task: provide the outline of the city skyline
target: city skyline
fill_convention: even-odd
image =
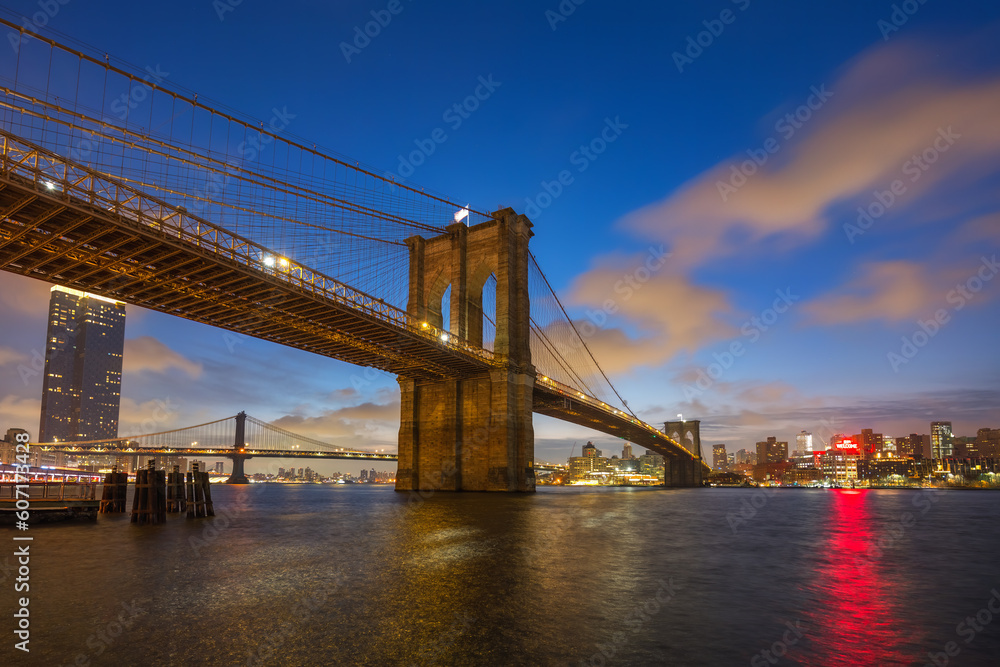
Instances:
[[[630,22],[628,36],[608,9],[589,4],[552,26],[539,9],[522,52],[497,60],[473,52],[456,64],[448,47],[448,25],[490,10],[445,6],[403,12],[398,28],[346,60],[338,46],[369,11],[358,6],[323,8],[325,26],[341,26],[340,32],[259,53],[246,47],[245,34],[272,28],[261,8],[240,6],[220,21],[204,3],[177,11],[205,13],[204,22],[158,18],[151,39],[96,43],[100,18],[72,4],[62,7],[49,26],[266,121],[284,109],[289,131],[419,184],[488,205],[510,205],[535,222],[533,248],[573,316],[597,330],[588,343],[638,415],[654,425],[682,414],[702,420],[704,440],[750,450],[766,435],[856,433],[873,423],[894,436],[920,432],[933,420],[949,420],[959,436],[1000,425],[1000,366],[991,341],[998,322],[993,256],[998,246],[995,121],[981,113],[1000,87],[995,15],[968,2],[960,13],[928,5],[887,38],[877,26],[888,8],[848,2],[845,10],[795,8],[804,27],[777,51],[758,41],[768,16],[751,6],[689,64],[674,58],[712,17],[702,8],[655,8],[657,29]],[[245,410],[336,445],[394,448],[399,420],[398,387],[392,377],[129,306],[122,385],[122,433],[189,424]],[[34,427],[39,415],[48,284],[2,274],[0,315],[7,323],[0,345],[0,427]],[[575,442],[621,449],[612,437],[535,416],[536,459],[563,460]],[[229,82],[220,70],[202,66],[239,53],[238,81],[267,79],[267,92]],[[178,51],[167,37],[183,26],[192,36],[192,50]],[[608,48],[602,59],[581,48],[581,40],[606,40]],[[842,31],[840,42],[811,45],[831,25]],[[447,82],[422,75],[420,68],[453,67]],[[302,60],[321,56],[328,67],[305,73]],[[404,114],[388,89],[414,99]],[[894,118],[899,134],[885,133],[879,113]],[[642,81],[639,94],[610,97],[624,83],[632,90]],[[639,40],[654,51],[636,54],[628,45]],[[439,125],[448,139],[426,144]],[[536,62],[566,65],[539,74]],[[34,2],[10,5],[30,17]],[[640,64],[657,63],[653,75],[640,75]],[[125,6],[110,2],[108,11],[126,17]],[[787,62],[788,48],[803,54],[797,63]],[[512,26],[498,16],[497,36]],[[573,182],[558,182],[565,169]]]

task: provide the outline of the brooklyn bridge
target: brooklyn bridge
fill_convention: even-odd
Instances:
[[[532,221],[508,207],[490,211],[421,190],[281,132],[278,109],[270,124],[243,117],[166,83],[153,72],[93,56],[35,34],[0,57],[0,266],[5,270],[396,375],[401,393],[397,489],[532,491],[535,486],[533,412],[613,435],[665,456],[665,485],[697,486],[708,469],[701,459],[698,422],[666,422],[663,431],[639,419],[611,383],[530,251]],[[227,452],[242,466],[239,434]]]

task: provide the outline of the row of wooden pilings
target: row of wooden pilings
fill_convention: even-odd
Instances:
[[[141,469],[137,471],[130,521],[139,525],[165,523],[167,513],[186,513],[187,518],[215,516],[208,473],[199,469],[199,463],[193,463],[191,472],[182,473],[175,464],[172,472],[154,470],[154,462],[150,461],[147,469]],[[99,512],[104,514],[125,512],[128,477],[127,473],[118,473],[116,465],[105,478]]]

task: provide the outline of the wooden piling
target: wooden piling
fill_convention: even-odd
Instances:
[[[167,512],[172,513],[183,512],[186,508],[184,473],[179,472],[179,466],[175,465],[172,472],[168,473],[167,478]]]
[[[126,511],[126,505],[128,489],[128,474],[125,472],[119,472],[117,475],[116,489],[115,493],[116,507],[115,511],[123,513]]]
[[[155,462],[150,459],[147,469],[141,469],[137,471],[136,484],[131,521],[140,525],[165,523],[166,519],[166,512],[165,471],[158,471],[154,470]]]
[[[151,459],[148,466],[147,473],[146,500],[146,523],[155,523],[155,517],[158,505],[156,494],[156,472],[154,468],[155,464],[153,459]]]
[[[201,471],[198,463],[193,463],[191,472],[187,473],[186,493],[187,513],[187,518],[196,518],[214,516],[214,508],[211,496],[211,492],[208,472]]]
[[[203,486],[203,490],[205,501],[205,509],[206,513],[205,516],[214,516],[214,508],[211,496],[211,492],[210,481],[208,472],[202,472]]]
[[[199,466],[197,463],[193,465],[194,483],[194,500],[196,508],[195,513],[195,517],[202,517],[207,516],[205,509],[204,487],[203,486]]]
[[[133,498],[132,509],[130,520],[131,523],[145,523],[145,521],[140,521],[140,517],[145,509],[145,500],[147,496],[147,470],[139,468],[136,472],[135,490]]]
[[[155,519],[154,523],[165,523],[167,511],[166,494],[165,483],[166,485],[166,470],[155,471],[155,498],[156,502],[154,506],[155,510]]]
[[[106,475],[103,486],[101,502],[99,508],[99,513],[105,514],[112,513],[124,513],[127,493],[128,477],[126,473],[118,473],[117,466],[113,466],[111,472]]]
[[[190,471],[186,473],[186,514],[187,518],[196,518],[195,512],[196,508],[194,500],[194,473]]]

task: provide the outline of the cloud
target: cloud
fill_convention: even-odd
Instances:
[[[27,357],[23,354],[13,349],[4,346],[0,346],[0,367],[10,363],[15,363],[27,361]]]
[[[725,319],[734,312],[725,293],[716,289],[696,286],[684,277],[663,272],[649,273],[638,272],[635,267],[644,266],[642,256],[627,261],[613,260],[578,277],[571,286],[567,299],[568,304],[585,308],[588,317],[574,322],[587,344],[606,372],[613,373],[624,372],[637,367],[658,365],[685,351],[694,352],[707,343],[733,336],[737,330]],[[569,339],[568,325],[554,324],[546,328],[552,340]],[[616,321],[627,324],[635,330],[634,334],[607,324]],[[645,281],[636,280],[647,276]]]
[[[48,283],[4,271],[0,275],[0,306],[4,311],[46,319],[48,311],[50,294],[52,285]]]
[[[782,240],[795,244],[815,239],[837,220],[836,209],[854,210],[873,201],[874,191],[885,191],[896,178],[902,180],[906,188],[892,212],[917,205],[934,187],[958,181],[971,185],[996,172],[1000,149],[1000,123],[996,123],[996,110],[1000,105],[1000,78],[968,80],[944,69],[932,59],[936,49],[927,45],[896,43],[861,54],[829,89],[832,95],[786,144],[787,125],[779,125],[784,114],[776,116],[773,135],[780,148],[736,191],[720,192],[720,184],[730,183],[733,167],[748,159],[747,153],[739,152],[689,181],[664,200],[629,214],[622,223],[646,238],[668,242],[677,266],[688,269],[720,257],[740,253],[750,244],[768,240]],[[972,216],[985,193],[964,200],[963,215]]]
[[[195,379],[201,375],[202,369],[202,364],[191,361],[168,347],[155,338],[148,336],[125,340],[123,363],[123,373],[136,373],[144,371],[163,373],[173,368],[180,370]]]
[[[7,428],[25,428],[33,437],[37,436],[37,428],[40,418],[41,403],[40,399],[29,399],[14,395],[6,395],[0,401],[0,428],[4,434]]]
[[[165,431],[177,426],[179,414],[179,404],[169,397],[138,402],[128,396],[122,396],[120,402],[118,434],[122,436],[140,435]]]
[[[333,445],[355,448],[363,448],[378,445],[394,446],[397,434],[400,415],[400,405],[397,399],[395,403],[379,404],[369,402],[327,411],[315,416],[299,415],[286,415],[272,421],[273,425],[303,436],[314,438]]]
[[[340,401],[354,399],[359,396],[358,390],[354,388],[349,387],[335,390],[331,392],[328,397],[331,400],[336,401]]]
[[[803,310],[816,325],[845,324],[867,320],[880,320],[891,323],[927,315],[934,307],[935,303],[941,304],[943,291],[931,286],[923,274],[923,268],[916,263],[905,261],[870,262],[860,269],[860,275],[841,288],[804,305]]]
[[[825,325],[848,324],[864,321],[879,321],[890,323],[931,317],[939,309],[952,309],[955,305],[956,289],[974,278],[983,286],[982,275],[993,275],[978,273],[984,266],[984,258],[977,257],[947,264],[942,260],[937,262],[932,273],[927,266],[908,261],[876,261],[863,264],[858,270],[859,275],[842,286],[803,305],[803,311],[811,324]],[[983,290],[974,297],[973,305],[984,304],[1000,296],[995,290]],[[990,263],[985,266],[992,271]]]

